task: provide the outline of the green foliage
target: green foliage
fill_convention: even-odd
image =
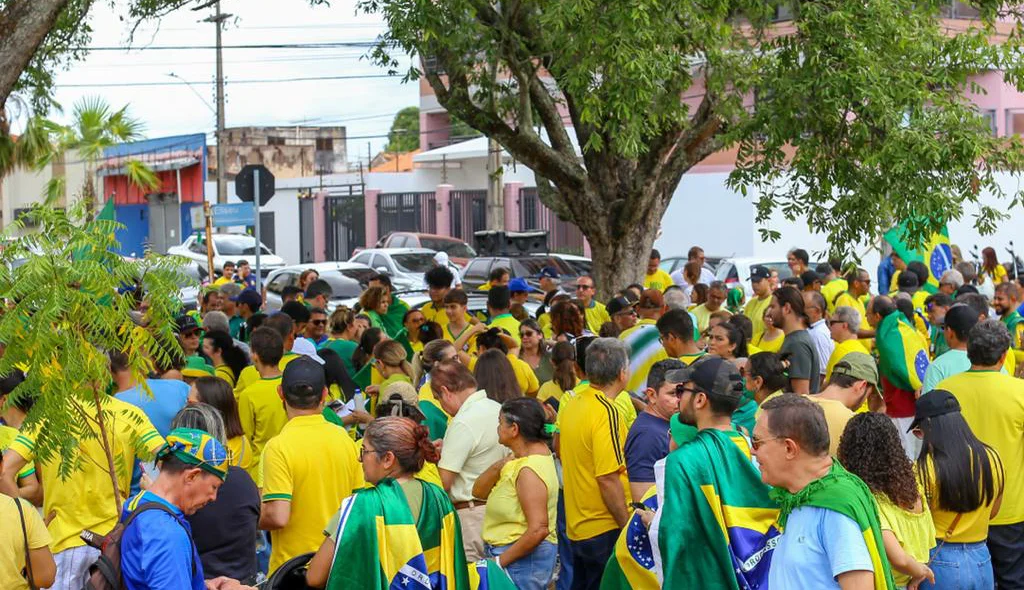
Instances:
[[[399,111],[395,116],[388,135],[389,141],[385,148],[385,152],[400,153],[413,151],[419,148],[419,134],[420,130],[419,113],[419,108],[415,106],[410,106]]]
[[[17,367],[26,371],[27,380],[14,391],[13,399],[34,391],[39,396],[27,419],[28,428],[41,423],[35,450],[40,463],[59,456],[59,474],[65,478],[76,470],[84,459],[78,451],[82,440],[99,439],[99,421],[112,419],[110,412],[97,412],[98,403],[112,386],[107,351],[124,351],[131,373],[141,383],[155,365],[168,367],[171,356],[182,354],[172,330],[179,304],[175,298],[180,286],[188,283],[182,259],[149,253],[142,259],[128,260],[114,253],[117,223],[109,221],[86,221],[86,208],[81,201],[67,210],[37,205],[9,229],[5,247],[0,255],[0,298],[8,304],[0,318],[0,341],[6,344],[0,363],[0,374],[6,374]],[[145,287],[144,313],[138,315],[133,294],[119,295],[118,290],[140,284]],[[13,237],[29,220],[40,231],[18,238]],[[113,465],[118,471],[130,466]]]

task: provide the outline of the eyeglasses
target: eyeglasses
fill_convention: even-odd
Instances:
[[[687,387],[681,384],[676,387],[674,394],[675,396],[680,397],[687,393],[692,394],[702,393],[704,391],[697,388]]]
[[[775,437],[762,439],[758,439],[752,436],[750,440],[752,450],[756,451],[767,442],[784,439],[786,437]]]
[[[365,445],[360,449],[358,457],[359,461],[362,462],[364,457],[367,453],[373,453],[380,457],[382,452],[375,449],[369,448]]]

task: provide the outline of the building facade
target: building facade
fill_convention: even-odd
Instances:
[[[224,139],[226,178],[231,179],[247,164],[263,164],[278,178],[282,179],[346,173],[347,167],[346,127],[310,127],[296,126],[292,127],[241,127],[225,129]],[[210,146],[208,156],[209,176],[216,177],[217,153],[218,146]]]

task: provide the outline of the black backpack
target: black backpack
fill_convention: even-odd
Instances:
[[[100,535],[91,531],[83,531],[81,537],[88,545],[101,551],[100,556],[94,564],[89,567],[89,576],[82,590],[122,590],[126,588],[121,574],[121,540],[125,531],[139,514],[151,510],[161,510],[169,514],[177,521],[177,516],[170,508],[159,502],[150,502],[142,503],[122,521],[118,523],[108,535]],[[194,542],[188,534],[192,549],[192,575],[196,574],[195,556],[196,552]]]

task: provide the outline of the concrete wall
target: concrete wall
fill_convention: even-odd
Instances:
[[[0,208],[2,227],[5,228],[14,221],[14,210],[26,208],[44,201],[47,183],[55,176],[65,176],[65,198],[60,200],[56,205],[65,206],[80,194],[86,175],[86,166],[76,152],[69,152],[63,160],[53,162],[43,170],[38,172],[20,169],[14,171],[0,181]],[[97,181],[96,189],[100,191],[100,185]]]

